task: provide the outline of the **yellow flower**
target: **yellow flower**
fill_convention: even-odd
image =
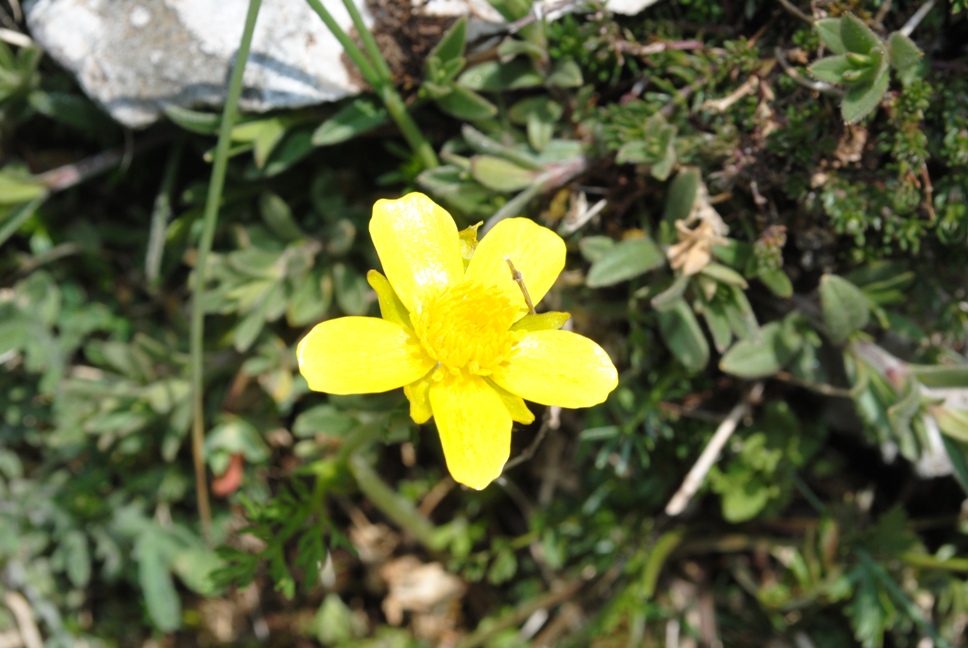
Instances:
[[[546,294],[565,265],[565,244],[557,234],[525,218],[502,220],[478,244],[475,226],[459,233],[452,216],[422,193],[412,193],[400,199],[377,201],[368,228],[387,277],[372,269],[367,276],[379,299],[382,318],[342,317],[316,325],[297,347],[299,366],[311,389],[334,394],[376,393],[403,387],[415,423],[435,418],[448,468],[455,481],[481,490],[500,475],[509,455],[512,421],[527,424],[535,420],[523,399],[546,405],[574,408],[601,404],[617,384],[617,372],[606,352],[589,338],[559,329],[569,317],[567,313],[530,314],[522,291],[509,270],[508,259],[520,273],[534,304]]]

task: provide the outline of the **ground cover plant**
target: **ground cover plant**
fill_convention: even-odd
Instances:
[[[114,124],[29,40],[14,4],[4,3],[0,61],[0,637],[10,645],[527,646],[964,646],[968,612],[965,499],[968,488],[968,298],[965,294],[968,167],[968,24],[962,2],[665,1],[625,18],[592,4],[553,20],[524,0],[489,0],[512,26],[492,42],[470,41],[464,20],[422,25],[404,10],[384,32],[338,33],[348,56],[373,91],[334,106],[270,115],[239,115],[235,107],[260,2],[252,0],[224,111],[171,108],[164,123],[133,134]],[[487,318],[449,306],[422,324],[402,272],[391,269],[380,234],[374,203],[419,195],[452,218],[468,269],[477,243],[519,226],[551,243],[524,247],[562,258],[553,275],[528,261],[506,269],[507,322],[484,332],[505,352],[526,335],[590,340],[602,376],[559,403],[497,370],[483,378],[465,369],[479,350],[427,343],[429,327]],[[511,431],[509,459],[497,476],[457,457],[477,419],[440,403],[408,374],[391,389],[350,389],[308,369],[298,347],[314,327],[358,326],[362,318],[414,332],[432,359],[482,390]],[[527,369],[573,377],[567,344]],[[389,36],[413,56],[389,61],[380,51]],[[321,19],[338,31],[320,0],[308,0]],[[320,363],[340,349],[327,340],[319,354]]]

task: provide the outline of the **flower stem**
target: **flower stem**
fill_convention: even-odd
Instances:
[[[340,26],[325,7],[320,0],[306,0],[312,9],[317,13],[326,26],[343,47],[344,51],[357,67],[367,83],[375,87],[379,84],[380,77],[375,68],[364,53],[359,47]]]
[[[413,152],[416,154],[424,168],[429,169],[439,166],[439,161],[432,147],[420,130],[393,84],[392,73],[382,54],[372,33],[366,25],[353,0],[344,0],[344,4],[352,20],[366,51],[365,53],[340,26],[320,0],[306,0],[310,6],[319,16],[330,31],[343,47],[347,55],[367,82],[376,92]]]
[[[434,526],[425,516],[421,515],[409,501],[399,496],[386,485],[364,458],[358,455],[352,455],[349,460],[350,468],[361,491],[385,515],[400,527],[411,534],[416,540],[429,549],[433,550],[437,547],[434,538]]]
[[[360,425],[353,429],[345,438],[339,448],[336,458],[336,462],[343,462],[348,461],[355,452],[357,450],[366,444],[377,439],[386,427],[386,418],[382,417],[374,421]]]
[[[380,81],[387,83],[392,83],[392,73],[382,54],[382,53],[372,33],[365,23],[354,1],[355,0],[343,0],[344,5],[359,35],[361,41]]]
[[[203,535],[207,542],[211,543],[211,515],[204,459],[204,436],[205,432],[203,386],[204,292],[208,256],[212,246],[227,169],[232,128],[237,114],[237,106],[241,93],[243,75],[250,49],[261,0],[250,0],[243,32],[239,45],[230,81],[219,134],[205,207],[202,233],[199,241],[192,296],[190,331],[190,359],[193,403],[192,453],[195,472],[197,500]]]
[[[382,101],[412,150],[417,155],[425,169],[431,169],[439,166],[439,161],[432,147],[412,118],[403,101],[392,84],[386,83],[380,88],[379,93]]]

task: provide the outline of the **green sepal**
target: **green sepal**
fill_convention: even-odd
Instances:
[[[413,329],[409,313],[393,289],[386,277],[378,271],[370,269],[367,274],[367,281],[377,295],[382,318],[401,325],[408,329]]]
[[[486,378],[486,382],[492,387],[501,399],[510,414],[513,421],[523,424],[529,424],[535,421],[535,415],[530,411],[522,398],[505,390],[499,386],[490,379]]]
[[[569,313],[563,312],[546,312],[538,314],[530,314],[526,315],[512,325],[510,331],[518,331],[531,332],[547,330],[556,330],[561,328],[571,317]]]

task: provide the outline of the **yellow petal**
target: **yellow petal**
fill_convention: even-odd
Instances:
[[[377,318],[363,317],[344,317],[323,322],[315,326],[298,344],[297,353],[300,371],[312,390],[336,394],[351,394],[383,392],[412,383],[428,373],[436,364],[412,339],[411,334],[398,324]]]
[[[370,269],[367,274],[367,281],[377,295],[382,318],[394,322],[411,330],[413,326],[408,312],[385,277],[380,272]]]
[[[564,241],[554,232],[526,218],[511,218],[500,222],[479,242],[467,270],[467,276],[486,284],[498,286],[517,307],[521,314],[529,312],[521,290],[513,279],[506,258],[510,259],[521,275],[533,303],[537,305],[554,283],[564,267],[566,252]]]
[[[464,271],[460,245],[456,224],[450,214],[422,193],[411,193],[397,200],[380,200],[375,203],[369,226],[370,233],[385,273],[401,302],[412,314],[425,295],[462,279]]]
[[[527,400],[542,404],[572,408],[587,407],[601,403],[617,385],[617,372],[607,353],[592,340],[569,331],[545,330],[523,333],[506,364],[493,373],[491,377],[499,386]]]
[[[404,387],[404,392],[410,404],[410,415],[414,422],[418,424],[426,423],[432,417],[432,410],[429,398],[429,390],[433,380],[434,372],[430,372],[418,380]]]
[[[511,393],[497,385],[486,377],[485,379],[489,386],[494,389],[501,399],[510,414],[513,421],[523,424],[529,424],[534,422],[535,418],[534,414],[530,411],[522,398]]]
[[[509,456],[512,419],[498,394],[480,376],[447,374],[443,379],[431,385],[430,399],[448,468],[453,478],[458,482],[479,490],[484,488],[500,475]]]

